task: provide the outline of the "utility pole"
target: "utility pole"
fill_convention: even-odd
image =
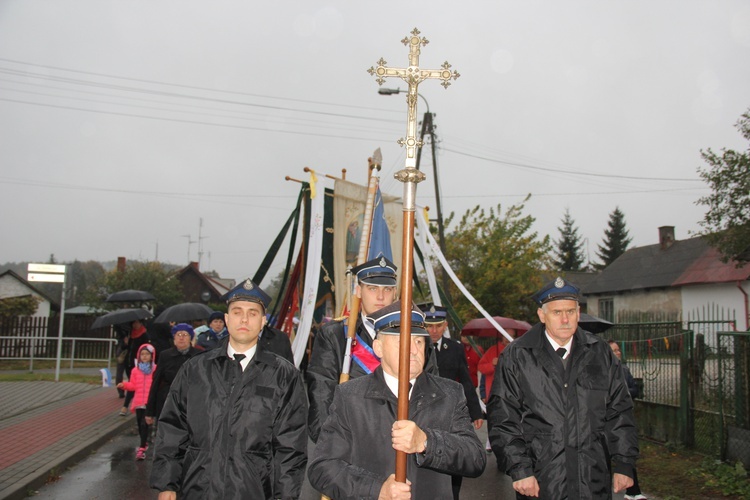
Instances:
[[[191,239],[191,235],[187,234],[189,235],[182,235],[182,237],[184,237],[188,239],[187,250],[187,265],[190,265],[191,260],[190,259],[190,248],[193,243],[195,243],[195,241]]]
[[[416,150],[416,169],[420,170],[421,155],[426,133],[430,136],[433,167],[437,216],[436,220],[438,228],[438,244],[445,257],[446,251],[440,189],[437,169],[436,150],[436,143],[434,129],[433,115],[429,109],[429,102],[418,92],[418,96],[424,100],[427,110],[424,115],[422,122],[420,137],[421,146]],[[449,278],[446,272],[442,271],[442,287],[447,298],[450,302],[449,286]],[[402,93],[400,88],[395,89],[383,88],[381,87],[377,92],[381,95],[390,95]]]
[[[419,170],[422,150],[424,146],[424,140],[426,132],[430,136],[431,150],[437,215],[438,237],[438,243],[443,254],[445,257],[446,251],[444,229],[438,174],[436,155],[436,144],[433,119],[434,115],[428,111],[424,114],[421,131],[420,140],[422,145],[418,150],[416,160],[416,168]],[[447,273],[443,270],[441,274],[442,287],[449,302],[451,300],[449,292],[449,278]]]
[[[198,244],[198,268],[201,269],[201,262],[203,254],[202,240],[209,237],[202,236],[202,229],[203,221],[202,216],[199,220]]]

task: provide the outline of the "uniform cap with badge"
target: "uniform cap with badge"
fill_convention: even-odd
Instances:
[[[222,297],[228,305],[236,301],[246,301],[258,303],[263,306],[264,313],[270,303],[271,297],[267,294],[256,284],[249,278],[236,286]]]
[[[371,285],[386,286],[395,286],[397,281],[396,276],[397,267],[390,260],[383,256],[378,257],[353,268],[351,271],[356,276],[359,283]]]
[[[574,284],[559,277],[546,285],[532,297],[540,306],[551,301],[562,300],[567,300],[580,301],[580,289]]]
[[[443,322],[447,321],[448,315],[447,307],[440,306],[431,304],[422,304],[419,306],[425,317],[425,324],[439,324]]]
[[[377,334],[390,335],[399,335],[401,323],[401,301],[399,300],[377,311],[367,318],[374,326],[374,329]],[[416,306],[412,304],[411,315],[411,335],[424,336],[430,336],[425,328],[424,315]]]

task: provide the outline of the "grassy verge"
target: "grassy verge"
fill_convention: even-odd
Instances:
[[[750,498],[750,482],[744,469],[716,463],[714,460],[689,450],[657,444],[649,441],[640,440],[641,456],[638,462],[638,476],[642,490],[663,500],[692,499],[722,499],[737,500]]]
[[[10,359],[0,361],[0,373],[6,370],[28,370],[29,366],[29,359],[17,360]],[[34,370],[49,369],[55,369],[56,365],[56,360],[42,359],[35,359],[33,364]],[[102,366],[106,366],[106,360],[102,361],[77,361],[74,365],[75,368],[101,368]],[[64,360],[62,364],[62,369],[68,369],[70,365],[69,360]],[[114,359],[111,366],[116,366],[116,362]]]
[[[34,381],[54,381],[55,377],[55,373],[42,373],[36,372],[32,373],[28,372],[24,373],[4,373],[0,369],[0,382]],[[65,382],[69,382],[86,383],[94,385],[101,385],[102,381],[101,376],[84,375],[73,373],[60,373],[60,381]]]

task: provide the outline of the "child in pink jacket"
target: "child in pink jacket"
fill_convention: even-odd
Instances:
[[[147,439],[149,434],[149,426],[146,420],[146,407],[154,372],[156,368],[155,359],[155,348],[150,344],[143,344],[139,349],[136,357],[137,363],[131,373],[129,381],[118,384],[116,388],[134,392],[134,396],[131,407],[136,416],[140,438],[140,446],[136,452],[136,460],[144,460],[146,451],[148,447]]]

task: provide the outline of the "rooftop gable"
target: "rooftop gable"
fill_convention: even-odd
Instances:
[[[704,254],[709,247],[706,241],[701,236],[687,240],[675,241],[669,245],[656,244],[631,249],[627,251],[601,272],[598,277],[586,286],[584,292],[588,294],[597,294],[670,287],[693,265],[696,260]]]

